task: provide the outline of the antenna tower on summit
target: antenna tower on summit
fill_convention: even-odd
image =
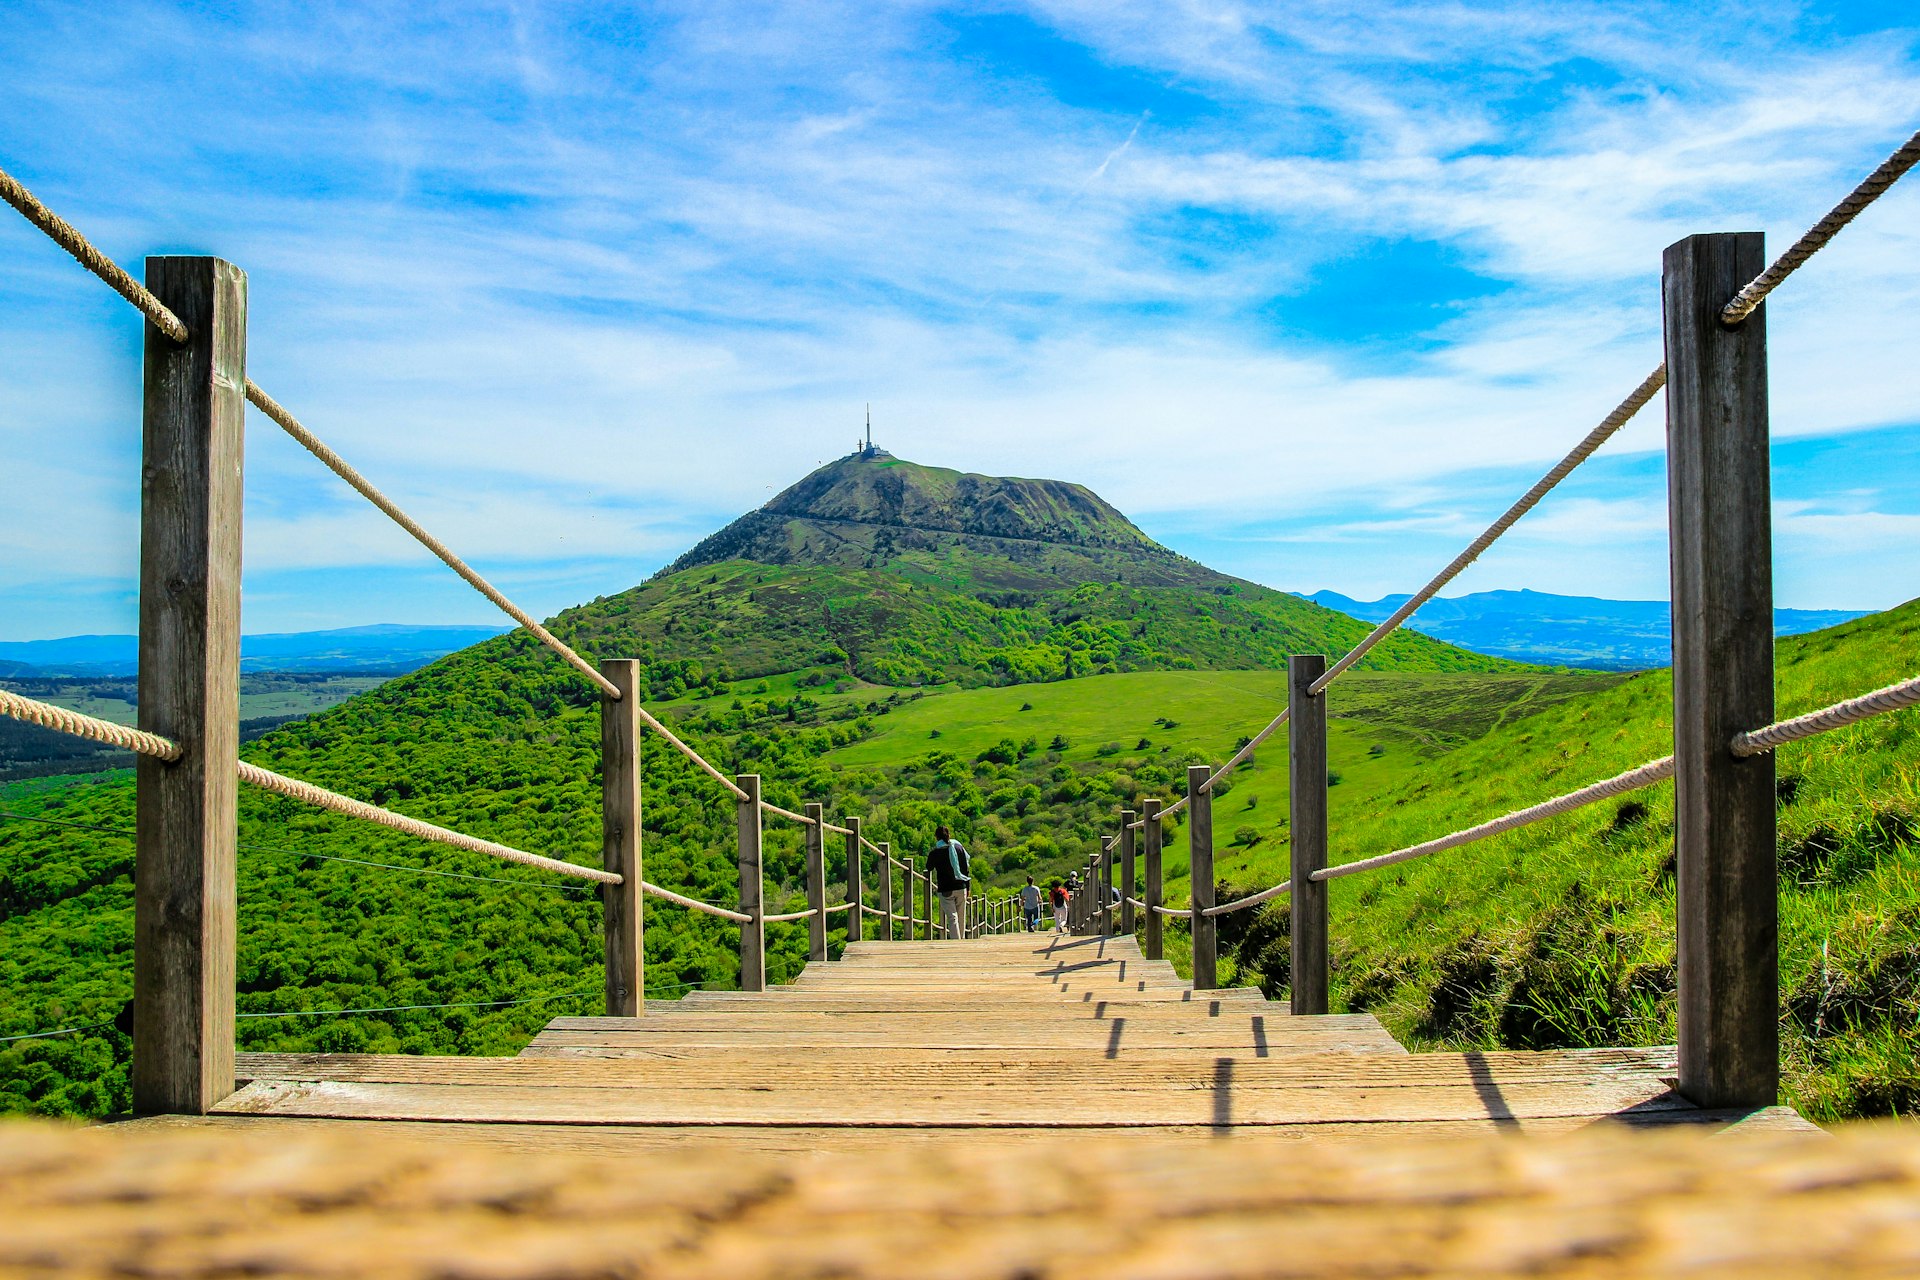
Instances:
[[[866,420],[864,440],[857,443],[856,456],[864,458],[875,456],[879,452],[873,444],[871,426],[871,407],[869,403],[866,408]]]

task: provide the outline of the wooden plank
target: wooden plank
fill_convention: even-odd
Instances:
[[[1778,893],[1775,848],[1775,767],[1772,753],[1739,760],[1728,749],[1733,735],[1773,720],[1773,631],[1768,399],[1764,305],[1737,327],[1720,322],[1721,307],[1766,265],[1760,233],[1690,236],[1668,248],[1663,262],[1671,535],[1678,997],[1681,1089],[1704,1106],[1754,1106],[1774,1103],[1778,1086]]]
[[[1119,835],[1121,903],[1120,914],[1120,930],[1128,939],[1132,938],[1135,928],[1135,908],[1132,901],[1136,897],[1135,834],[1131,828],[1136,816],[1135,811],[1126,808],[1120,815],[1121,829]]]
[[[693,1088],[684,1083],[647,1088],[497,1084],[458,1085],[258,1079],[218,1105],[222,1113],[522,1123],[784,1125],[831,1127],[1063,1127],[1250,1126],[1608,1115],[1633,1110],[1692,1109],[1657,1078],[1605,1077],[1584,1081],[1412,1084],[1394,1088],[1368,1087],[1337,1079],[1302,1088],[1248,1088],[1239,1083],[1237,1066],[1212,1088],[1024,1088],[1016,1094],[985,1084],[874,1089],[854,1095],[841,1089],[766,1092]]]
[[[392,1121],[373,1126],[360,1121],[248,1115],[166,1116],[123,1122],[114,1131],[124,1136],[170,1129],[278,1134],[341,1134],[353,1141],[390,1138],[441,1147],[447,1144],[523,1152],[623,1155],[649,1151],[702,1151],[808,1157],[843,1151],[926,1150],[947,1159],[996,1150],[1015,1155],[1030,1169],[1032,1154],[1094,1153],[1096,1163],[1123,1170],[1147,1168],[1187,1144],[1213,1150],[1230,1141],[1241,1159],[1256,1158],[1277,1142],[1295,1150],[1301,1144],[1391,1143],[1397,1152],[1422,1141],[1454,1142],[1479,1136],[1609,1134],[1674,1128],[1722,1132],[1728,1135],[1803,1134],[1821,1139],[1821,1159],[1829,1162],[1838,1149],[1821,1130],[1785,1106],[1756,1111],[1666,1110],[1601,1117],[1563,1116],[1453,1121],[1411,1121],[1388,1125],[1362,1122],[1244,1129],[1209,1125],[1161,1126],[1141,1133],[1124,1129],[1075,1129],[1067,1143],[1050,1128],[817,1128],[788,1126],[603,1126]]]
[[[740,986],[744,991],[759,991],[765,988],[764,892],[761,799],[761,780],[758,774],[738,775],[735,782],[747,796],[737,801],[737,862],[739,874],[739,912],[753,916],[752,922],[739,924]]]
[[[1289,657],[1289,711],[1290,967],[1290,1007],[1296,1015],[1318,1015],[1328,1011],[1330,982],[1328,884],[1310,878],[1328,864],[1327,697],[1311,692],[1311,685],[1326,671],[1324,655],[1310,654]]]
[[[1619,1081],[1658,1085],[1674,1064],[1672,1049],[1623,1049],[1399,1055],[1328,1053],[1263,1058],[1244,1056],[1229,1082],[1221,1084],[1216,1057],[1093,1060],[1078,1056],[1050,1062],[1042,1055],[1009,1051],[983,1053],[979,1060],[996,1078],[949,1053],[860,1051],[837,1055],[775,1047],[737,1055],[694,1074],[657,1059],[580,1060],[311,1053],[238,1055],[242,1078],[291,1080],[464,1085],[505,1084],[533,1087],[602,1087],[609,1090],[675,1088],[691,1091],[738,1089],[746,1081],[759,1093],[809,1095],[830,1082],[888,1078],[933,1087],[1014,1093],[1073,1089],[1096,1082],[1121,1091],[1186,1090],[1198,1085],[1246,1090],[1312,1090],[1341,1087],[1374,1090],[1458,1085],[1496,1091],[1510,1087]],[[781,1075],[769,1077],[768,1064],[778,1065]]]
[[[233,265],[212,257],[151,257],[146,263],[146,285],[189,329],[189,340],[179,345],[149,325],[145,329],[139,626],[138,725],[181,745],[184,754],[172,763],[141,755],[137,761],[132,1099],[136,1111],[203,1113],[233,1089],[237,802],[238,694],[247,304],[247,277]]]
[[[602,884],[605,1006],[609,1016],[638,1016],[644,1009],[644,932],[642,832],[642,795],[640,663],[635,659],[604,659],[599,665],[600,673],[622,693],[620,699],[600,698],[603,799],[603,868],[623,876],[621,884]]]

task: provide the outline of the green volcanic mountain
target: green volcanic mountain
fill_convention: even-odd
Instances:
[[[700,664],[703,676],[752,677],[807,670],[891,686],[1008,684],[1120,671],[1278,667],[1291,652],[1344,650],[1366,633],[1366,625],[1300,598],[1218,573],[1157,543],[1090,489],[1060,481],[987,477],[925,466],[870,449],[829,464],[703,541],[644,585],[562,614],[560,632],[601,653],[630,650],[656,659]],[[1403,631],[1377,650],[1369,663],[1380,669],[1492,670],[1510,665]]]
[[[993,588],[1046,591],[1092,582],[1118,582],[1142,586],[1213,586],[1233,581],[1155,543],[1115,508],[1083,486],[1060,481],[991,477],[919,465],[870,449],[824,466],[768,503],[707,538],[667,568],[668,573],[731,560],[868,569],[888,567],[933,579]]]

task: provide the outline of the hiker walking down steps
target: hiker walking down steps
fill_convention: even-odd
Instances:
[[[1028,933],[1038,932],[1042,895],[1032,876],[1027,875],[1025,885],[1020,891],[1019,897],[1025,929]]]
[[[938,892],[941,898],[944,933],[947,938],[956,939],[964,937],[962,926],[970,880],[970,858],[964,846],[952,838],[949,828],[942,824],[936,828],[936,841],[927,858],[928,869],[934,875]]]

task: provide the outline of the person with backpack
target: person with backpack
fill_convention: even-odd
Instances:
[[[936,842],[927,857],[926,864],[935,881],[941,899],[944,934],[947,938],[958,939],[965,936],[962,925],[970,882],[970,857],[962,844],[953,839],[947,826],[941,825],[936,828]]]
[[[1052,884],[1050,892],[1050,903],[1054,921],[1054,930],[1057,934],[1066,932],[1068,904],[1071,896],[1060,880],[1056,878]]]
[[[1029,933],[1038,932],[1042,895],[1036,884],[1032,875],[1028,875],[1019,896],[1025,929]]]

